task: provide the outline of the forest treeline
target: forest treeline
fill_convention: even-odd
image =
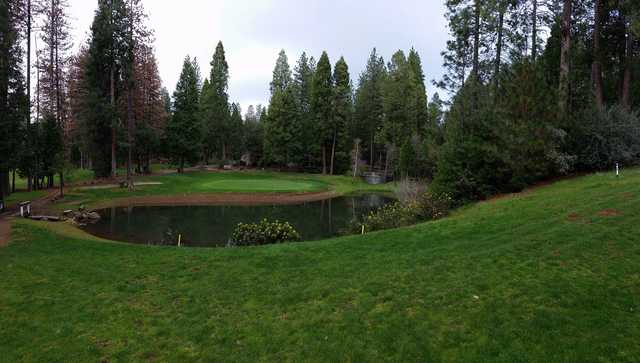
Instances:
[[[11,191],[16,174],[29,180],[28,189],[51,187],[56,173],[64,181],[64,171],[74,167],[93,168],[97,177],[117,177],[118,167],[125,170],[129,183],[135,173],[149,173],[151,160],[168,157],[182,170],[188,165],[242,162],[248,165],[334,174],[374,171],[390,175],[428,180],[434,192],[448,193],[460,202],[485,198],[496,193],[516,191],[540,180],[573,172],[593,171],[637,164],[640,156],[639,90],[640,2],[627,0],[446,0],[450,36],[443,54],[445,77],[432,82],[446,97],[426,93],[430,81],[416,49],[395,52],[386,60],[374,48],[361,75],[354,81],[344,57],[332,60],[326,51],[316,57],[303,53],[292,66],[284,50],[279,54],[273,73],[268,106],[249,106],[245,113],[229,94],[229,67],[222,42],[218,43],[210,63],[210,74],[202,76],[197,60],[186,56],[173,96],[162,86],[154,53],[153,31],[146,26],[146,15],[140,0],[99,0],[90,35],[77,54],[71,54],[67,0],[0,0],[0,155],[0,189],[4,196]]]

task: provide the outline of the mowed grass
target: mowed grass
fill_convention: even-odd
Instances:
[[[119,188],[103,189],[93,189],[75,188],[68,191],[65,200],[61,201],[58,207],[65,208],[72,204],[83,204],[89,207],[117,199],[146,196],[177,196],[207,194],[228,193],[306,193],[333,191],[339,194],[362,191],[372,191],[387,192],[392,190],[392,185],[372,186],[366,184],[359,179],[355,179],[344,176],[326,176],[310,174],[300,174],[265,172],[252,171],[250,172],[194,172],[182,174],[174,174],[136,178],[135,181],[141,183],[158,183],[158,185],[145,185],[136,187],[134,191]]]
[[[634,169],[620,179],[605,173],[562,182],[516,196],[470,206],[443,220],[404,229],[317,242],[244,249],[186,249],[134,246],[103,242],[58,225],[15,222],[12,244],[0,252],[0,355],[6,361],[311,361],[537,362],[638,362],[640,351],[640,172]]]

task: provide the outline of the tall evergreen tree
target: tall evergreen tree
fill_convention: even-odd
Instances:
[[[410,101],[412,104],[413,111],[411,115],[412,121],[417,131],[420,135],[424,135],[424,129],[428,120],[428,102],[425,81],[425,76],[420,56],[416,50],[412,48],[407,59],[409,68],[411,72],[410,76],[410,80],[412,84],[412,88],[413,94]]]
[[[201,104],[203,117],[204,139],[203,141],[205,161],[208,161],[210,157],[217,153],[223,161],[228,158],[229,139],[232,129],[230,126],[230,109],[228,92],[229,74],[229,69],[223,44],[220,41],[217,46],[211,62],[211,71],[209,79],[206,81],[202,91],[202,99]]]
[[[295,97],[291,86],[283,90],[275,88],[266,117],[265,130],[265,143],[264,148],[265,156],[268,162],[286,166],[291,163],[296,161],[300,154],[300,150],[301,146],[299,137],[301,130],[297,127],[299,118],[296,106]]]
[[[0,189],[0,200],[10,193],[10,171],[17,169],[18,159],[15,157],[19,155],[22,144],[22,125],[27,114],[28,101],[26,97],[25,81],[22,69],[22,59],[23,51],[20,44],[22,39],[20,23],[21,15],[21,3],[16,0],[0,0],[0,140]]]
[[[174,111],[167,128],[166,139],[170,155],[174,161],[179,167],[179,172],[184,172],[185,163],[195,163],[198,159],[200,135],[198,124],[200,89],[200,73],[196,59],[191,60],[188,56],[185,59],[180,77],[174,93]]]
[[[333,120],[333,137],[331,153],[330,174],[332,175],[337,171],[339,172],[344,171],[349,164],[349,148],[353,141],[348,139],[348,130],[352,124],[353,116],[353,94],[351,86],[351,80],[348,65],[342,56],[336,64],[333,77],[335,82]]]
[[[86,74],[86,78],[88,94],[87,98],[88,108],[94,112],[86,115],[84,122],[91,137],[93,154],[93,167],[97,177],[116,176],[117,170],[117,159],[118,145],[117,138],[121,124],[117,111],[118,100],[121,94],[122,67],[121,58],[125,51],[123,43],[116,41],[125,37],[126,31],[124,20],[126,11],[124,0],[99,0],[92,26]]]
[[[270,87],[271,92],[272,96],[276,91],[284,91],[291,85],[292,81],[292,75],[290,67],[286,53],[284,50],[281,50],[277,59],[275,67],[273,73],[273,78]]]
[[[331,156],[330,153],[334,139],[333,114],[333,79],[331,65],[327,52],[323,52],[318,62],[316,71],[313,78],[311,102],[311,113],[315,124],[313,128],[316,133],[320,148],[320,157],[322,161],[322,173],[327,174],[329,165],[328,162]]]
[[[377,147],[376,136],[382,126],[384,117],[384,105],[383,88],[386,78],[386,66],[382,57],[378,56],[376,48],[374,48],[370,56],[365,70],[360,76],[358,87],[355,98],[355,118],[352,130],[352,139],[358,138],[363,140],[365,151],[363,155],[367,156],[370,166],[374,166],[376,161]]]
[[[296,92],[286,54],[283,50],[279,56],[274,69],[271,85],[272,94],[265,129],[265,154],[268,161],[281,165],[298,164],[303,161],[303,128],[301,115],[298,108],[298,101],[296,97]]]

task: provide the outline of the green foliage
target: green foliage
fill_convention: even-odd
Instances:
[[[392,145],[399,146],[403,144],[417,131],[416,120],[415,98],[416,86],[412,78],[413,74],[404,52],[398,51],[393,56],[391,61],[388,66],[388,78],[384,90],[384,110],[385,118],[381,135],[382,139],[386,143]]]
[[[242,131],[242,144],[245,150],[248,154],[249,159],[247,160],[250,164],[255,165],[263,160],[265,136],[264,125],[266,122],[266,117],[262,118],[256,111],[255,107],[252,104],[248,109],[246,114]],[[260,105],[258,109],[262,109]]]
[[[200,130],[198,122],[200,90],[200,78],[199,69],[196,60],[192,60],[187,56],[185,59],[182,72],[174,93],[174,112],[168,124],[166,135],[166,141],[170,155],[174,162],[178,164],[181,171],[183,170],[186,163],[192,163],[197,161],[199,157],[200,143]]]
[[[383,58],[378,56],[376,49],[374,48],[368,61],[366,69],[360,76],[359,83],[355,98],[355,110],[353,126],[350,128],[351,138],[354,139],[359,138],[363,140],[364,148],[363,154],[370,165],[374,164],[376,160],[379,147],[376,142],[376,136],[383,123],[384,115],[384,103],[383,87],[386,77],[386,67]]]
[[[323,174],[327,174],[328,168],[327,161],[328,161],[334,134],[332,125],[333,115],[333,97],[334,99],[333,89],[334,85],[331,66],[327,53],[323,52],[318,62],[315,74],[313,78],[311,98],[311,112],[314,122],[312,129],[315,135],[316,145],[319,145],[320,153],[320,159],[322,159],[322,168]]]
[[[223,45],[220,41],[217,46],[211,62],[211,71],[209,79],[205,80],[200,98],[200,109],[202,120],[202,142],[205,161],[216,155],[220,158],[226,159],[231,156],[226,154],[237,139],[233,137],[237,134],[236,126],[237,120],[231,120],[231,113],[228,94],[229,70]]]
[[[350,147],[352,143],[349,139],[348,129],[352,122],[353,116],[353,96],[351,86],[351,82],[348,65],[342,56],[336,64],[333,77],[335,82],[333,119],[332,123],[333,130],[336,140],[334,145],[331,146],[334,148],[331,174],[335,173],[339,174],[349,169],[350,160],[349,155]]]
[[[399,167],[401,175],[404,179],[410,176],[414,176],[411,174],[414,173],[416,169],[416,151],[413,146],[413,143],[409,140],[405,142],[400,151],[400,156]]]
[[[276,89],[272,98],[266,122],[265,149],[265,153],[267,161],[280,165],[284,165],[297,162],[300,156],[300,151],[302,146],[300,136],[302,131],[298,116],[293,90],[290,87],[283,91]]]
[[[438,169],[432,187],[436,193],[451,195],[459,203],[485,198],[507,188],[511,177],[510,170],[505,160],[504,149],[499,133],[500,129],[497,125],[492,103],[488,96],[487,88],[474,82],[469,82],[465,87],[455,98],[446,119],[446,141],[442,148],[438,162]]]
[[[299,111],[299,88],[294,86],[286,53],[282,50],[278,59],[273,74],[273,80],[271,84],[272,95],[265,126],[265,162],[274,163],[281,166],[287,166],[291,164],[300,164],[304,158],[303,152],[304,132],[303,120]]]
[[[41,128],[41,136],[38,145],[39,155],[38,159],[39,163],[38,171],[40,176],[49,176],[64,170],[64,150],[62,130],[60,126],[57,123],[54,114],[49,114],[44,117]]]
[[[428,221],[437,220],[448,216],[453,200],[448,194],[435,194],[427,191],[414,200],[389,204],[369,213],[360,220],[351,221],[350,233],[361,233],[363,226],[366,232],[370,232],[405,227]]]
[[[126,2],[119,0],[99,0],[91,29],[91,38],[89,44],[89,57],[86,65],[85,82],[84,86],[88,93],[86,97],[86,107],[88,111],[82,115],[82,123],[91,143],[91,147],[94,171],[97,177],[105,177],[111,175],[111,146],[114,141],[111,134],[118,134],[120,127],[116,106],[119,102],[120,92],[125,70],[121,62],[127,54],[127,43],[123,41],[115,41],[126,39],[128,31]]]
[[[292,85],[292,75],[290,67],[288,62],[288,58],[285,51],[281,50],[278,57],[273,73],[273,79],[270,86],[271,91],[272,95],[277,91],[283,92],[287,89]]]
[[[614,169],[616,162],[623,166],[637,165],[640,161],[640,118],[636,112],[629,112],[620,106],[614,106],[601,111],[585,110],[582,114],[580,128],[579,160],[582,168],[599,170]]]
[[[287,222],[281,222],[279,221],[271,222],[264,218],[260,223],[252,224],[239,224],[234,231],[228,246],[238,247],[245,246],[257,246],[293,242],[297,242],[301,240],[300,234]]]

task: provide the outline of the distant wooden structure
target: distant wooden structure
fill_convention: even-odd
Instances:
[[[363,173],[362,176],[366,183],[372,185],[378,185],[387,183],[389,176],[384,174],[386,173],[372,172],[366,172],[368,173]]]
[[[33,204],[29,201],[24,201],[26,202],[22,202],[19,204],[20,216],[24,218],[29,218],[31,215],[31,204]]]

